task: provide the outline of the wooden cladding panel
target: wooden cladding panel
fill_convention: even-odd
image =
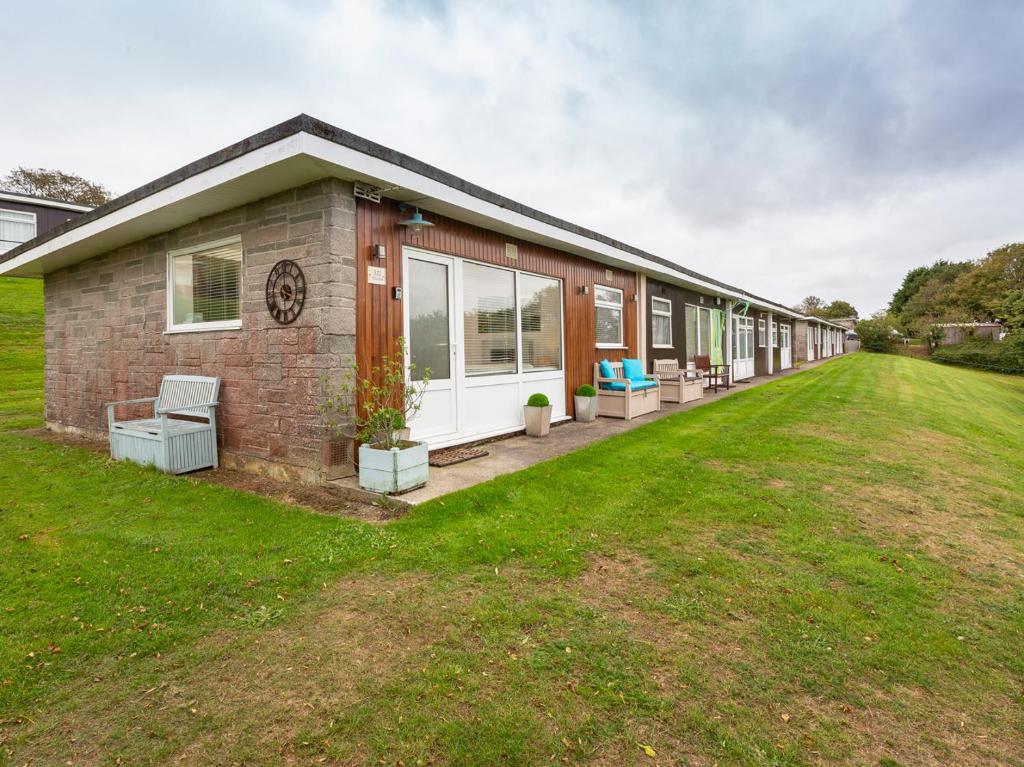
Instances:
[[[385,199],[378,204],[357,197],[356,202],[357,308],[356,351],[362,375],[368,375],[385,354],[395,354],[398,338],[403,332],[402,301],[392,298],[392,288],[404,285],[402,271],[402,247],[406,245],[443,254],[512,268],[562,279],[563,291],[567,411],[572,414],[572,394],[578,385],[593,382],[593,363],[604,358],[618,360],[625,356],[637,357],[637,303],[631,299],[637,292],[636,273],[609,267],[583,258],[426,212],[425,217],[436,225],[414,234],[397,224],[404,215],[395,202]],[[595,283],[621,289],[624,295],[623,349],[597,349],[593,289]],[[369,266],[386,266],[387,285],[369,285],[367,279]],[[371,247],[379,244],[386,245],[386,260],[371,258]],[[506,243],[517,245],[518,259],[511,259],[506,256]],[[579,291],[584,285],[589,289],[585,296]],[[606,274],[606,268],[613,272],[610,280]]]

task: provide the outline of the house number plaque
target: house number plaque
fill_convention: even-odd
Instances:
[[[275,265],[269,274],[266,285],[266,304],[271,315],[279,324],[286,325],[292,323],[300,314],[304,304],[306,289],[306,283],[302,270],[293,260],[282,260]]]

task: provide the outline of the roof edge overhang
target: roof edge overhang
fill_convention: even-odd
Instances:
[[[58,209],[84,213],[93,210],[92,206],[85,205],[44,197],[0,190],[0,201],[12,202],[42,207]]]
[[[0,275],[39,276],[123,246],[319,178],[332,177],[400,190],[387,196],[414,198],[421,209],[626,269],[644,272],[657,278],[800,320],[803,315],[775,302],[695,272],[673,262],[501,196],[413,158],[303,114],[299,115],[159,178],[88,212],[0,256]]]

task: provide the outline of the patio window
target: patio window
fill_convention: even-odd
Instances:
[[[686,352],[687,361],[692,361],[695,355],[714,356],[712,339],[717,338],[716,343],[721,344],[721,334],[715,336],[712,329],[713,321],[713,313],[711,309],[687,304],[685,308]],[[719,315],[724,318],[724,312]]]
[[[766,344],[766,324],[765,320],[761,319],[758,322],[758,346],[763,348]]]
[[[241,290],[242,250],[240,238],[234,237],[194,247],[168,252],[168,331],[235,329],[241,327]]]
[[[659,298],[652,298],[652,343],[655,348],[672,348],[672,301]]]
[[[561,285],[559,280],[520,272],[520,324],[522,343],[523,372],[560,370],[562,366]]]
[[[0,254],[36,237],[36,213],[11,210],[0,210]]]
[[[463,263],[463,320],[465,355],[465,371],[467,376],[504,374],[517,372],[516,307],[515,275],[513,271],[467,262]]]
[[[623,346],[623,292],[618,289],[596,285],[594,290],[596,333],[596,344],[598,348],[619,348]]]

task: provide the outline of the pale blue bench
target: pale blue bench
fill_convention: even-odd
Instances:
[[[215,408],[219,391],[220,379],[216,377],[169,375],[163,378],[158,396],[114,402],[107,405],[107,415],[111,455],[114,460],[128,460],[143,465],[152,465],[168,473],[177,474],[218,466]],[[134,405],[153,402],[153,418],[122,421],[115,420],[115,408],[120,405]]]

